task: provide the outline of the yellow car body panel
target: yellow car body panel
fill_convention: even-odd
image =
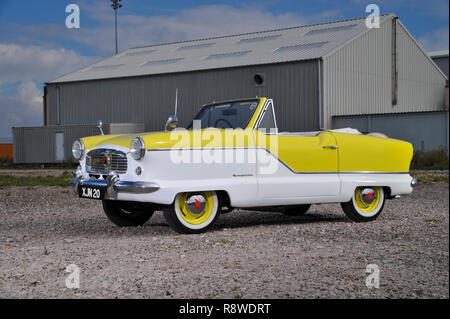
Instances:
[[[333,149],[327,149],[323,147],[337,144],[332,133],[326,131],[322,132],[316,136],[294,136],[272,135],[266,135],[256,130],[257,134],[257,146],[266,148],[284,164],[296,173],[303,172],[338,172],[338,153]]]
[[[340,133],[331,131],[324,131],[314,136],[264,134],[254,129],[268,98],[259,98],[259,103],[246,129],[239,130],[209,128],[198,130],[176,130],[168,132],[156,132],[119,135],[101,135],[82,138],[86,150],[105,145],[116,145],[129,148],[132,140],[138,136],[142,138],[147,150],[158,149],[221,148],[264,148],[276,157],[294,173],[303,172],[309,173],[320,172],[408,172],[413,153],[412,145],[407,142],[395,139],[357,134]]]
[[[339,172],[350,172],[354,171],[361,172],[383,172],[402,173],[409,172],[410,165],[413,154],[413,148],[411,144],[407,142],[395,139],[357,134],[333,133],[337,141],[339,157]]]

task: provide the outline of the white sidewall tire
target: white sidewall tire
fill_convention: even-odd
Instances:
[[[353,195],[352,200],[353,206],[355,210],[360,216],[369,218],[374,216],[378,214],[378,212],[382,209],[385,198],[384,193],[383,187],[379,187],[380,193],[380,200],[377,206],[373,211],[368,213],[366,212],[361,211],[358,207],[355,201],[355,194]]]
[[[211,214],[207,220],[200,224],[191,224],[189,223],[183,218],[179,209],[179,199],[181,194],[178,194],[175,199],[174,206],[175,214],[179,222],[184,226],[190,229],[195,230],[199,230],[208,227],[215,218],[217,216],[218,212],[219,204],[217,195],[215,192],[211,191],[213,195],[213,203],[214,201],[213,208]]]

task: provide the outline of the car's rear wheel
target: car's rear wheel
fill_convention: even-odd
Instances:
[[[311,206],[311,204],[302,204],[304,205],[289,206],[285,207],[282,213],[289,216],[300,216],[304,215],[308,211]]]
[[[373,220],[377,218],[381,213],[383,209],[385,201],[385,194],[383,188],[378,186],[374,187],[365,186],[363,187],[357,187],[354,192],[352,199],[348,202],[344,203],[340,203],[347,217],[353,221],[358,222],[365,222]]]
[[[200,233],[205,231],[211,227],[218,218],[220,212],[220,208],[218,197],[216,193],[212,191],[202,191],[200,192],[187,192],[178,194],[175,198],[174,204],[163,209],[164,215],[167,222],[172,229],[179,233],[189,234],[190,233]]]
[[[102,200],[104,212],[108,219],[116,225],[122,227],[137,226],[141,226],[150,219],[153,214],[154,210],[153,206],[150,204],[135,202],[122,201]]]

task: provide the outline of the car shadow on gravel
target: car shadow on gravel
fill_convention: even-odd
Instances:
[[[323,212],[317,214],[312,212],[302,216],[287,216],[280,213],[266,212],[259,212],[245,211],[234,212],[229,214],[225,214],[219,217],[219,219],[213,229],[231,228],[235,229],[267,225],[305,224],[316,223],[337,223],[348,222],[345,216],[329,213],[324,214]]]
[[[279,214],[273,214],[270,216],[250,216],[241,212],[235,214],[243,214],[239,217],[233,216],[220,216],[219,219],[211,229],[211,231],[225,229],[235,229],[261,226],[297,224],[299,225],[313,223],[337,223],[348,222],[347,218],[340,216],[308,215],[306,216],[290,217]],[[160,223],[155,223],[147,224],[143,226],[145,228],[157,226],[158,227],[166,227],[172,235],[174,233],[166,223],[162,222]],[[262,212],[252,213],[261,215],[266,214],[271,214],[271,213]]]
[[[66,238],[83,237],[91,239],[94,238],[110,238],[128,236],[172,236],[176,234],[168,225],[165,221],[162,212],[155,212],[154,216],[147,223],[142,226],[136,227],[118,227],[114,225],[102,215],[94,215],[79,217],[63,215],[36,219],[28,223],[16,221],[8,223],[7,228],[14,229],[16,234],[27,234],[27,237],[46,237],[50,235]],[[280,213],[268,212],[259,212],[240,210],[219,216],[217,221],[210,231],[215,231],[225,229],[242,229],[260,226],[286,225],[291,224],[337,223],[347,222],[347,219],[343,216],[329,212],[311,212],[303,216],[287,216]]]

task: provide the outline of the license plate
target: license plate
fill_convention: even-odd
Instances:
[[[87,186],[82,186],[80,185],[78,190],[79,194],[79,197],[92,199],[103,200],[105,196],[105,191],[107,190],[103,187]]]

